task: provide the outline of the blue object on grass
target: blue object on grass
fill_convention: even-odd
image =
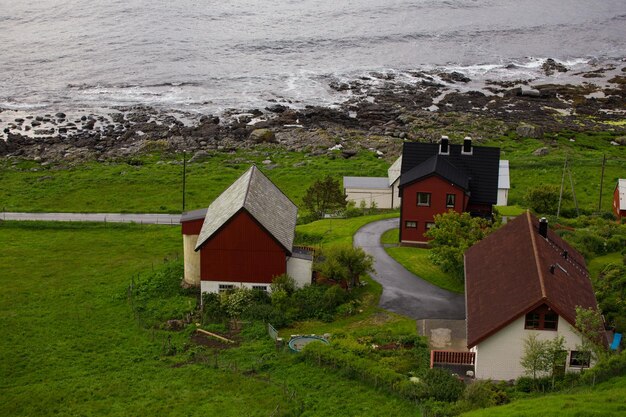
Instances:
[[[622,334],[620,333],[615,333],[614,336],[612,343],[610,347],[611,350],[617,350],[620,344],[622,338]]]

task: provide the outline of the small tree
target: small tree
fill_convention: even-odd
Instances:
[[[524,199],[527,205],[536,213],[549,214],[555,214],[557,210],[560,192],[560,188],[555,185],[543,185],[531,188],[525,193]],[[571,198],[569,194],[564,191],[563,194],[563,199],[567,200]]]
[[[434,216],[435,225],[424,234],[431,239],[430,244],[432,248],[430,255],[432,261],[441,267],[444,271],[452,274],[461,281],[463,281],[464,270],[463,265],[463,254],[472,245],[485,237],[492,231],[491,222],[483,218],[473,217],[468,213],[459,213],[452,211]]]
[[[536,379],[538,374],[546,372],[549,368],[549,363],[547,359],[545,341],[539,340],[537,334],[531,332],[524,341],[524,353],[520,361],[521,366],[524,368],[525,374],[532,376],[533,379]]]
[[[591,308],[586,309],[580,306],[576,306],[576,327],[581,334],[581,343],[576,347],[578,351],[586,353],[590,360],[598,360],[606,357],[608,353],[606,343],[606,339],[603,320],[599,311]]]
[[[356,248],[346,245],[342,245],[326,250],[322,255],[314,268],[324,276],[337,282],[341,282],[345,283],[349,291],[357,286],[362,275],[373,271],[373,260],[372,256],[367,254],[360,248]]]
[[[307,190],[303,199],[303,203],[308,212],[316,219],[321,219],[328,213],[342,209],[346,207],[346,197],[343,192],[338,181],[327,175],[324,179],[315,181]]]

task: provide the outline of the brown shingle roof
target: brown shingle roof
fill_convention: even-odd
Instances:
[[[286,251],[291,253],[294,239],[297,216],[297,206],[275,186],[256,166],[252,166],[226,190],[214,200],[207,210],[205,218],[196,246],[196,251],[230,220],[235,214],[244,209],[283,246]]]
[[[524,213],[470,248],[465,253],[465,275],[467,322],[467,339],[468,347],[474,346],[516,319],[545,303],[571,324],[575,325],[575,306],[597,308],[596,300],[585,264],[584,258],[555,233],[548,229],[547,240],[538,233],[538,219],[529,213]],[[562,255],[566,249],[568,253],[567,259]],[[556,266],[553,273],[549,270],[552,265]]]

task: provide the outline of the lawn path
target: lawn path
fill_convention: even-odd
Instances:
[[[464,294],[456,294],[433,285],[408,271],[386,253],[383,246],[380,242],[381,235],[386,231],[398,226],[399,218],[393,218],[370,223],[358,230],[354,237],[354,245],[362,248],[367,253],[373,256],[375,272],[372,277],[383,286],[383,292],[379,303],[379,307],[416,319],[465,319],[465,314]]]

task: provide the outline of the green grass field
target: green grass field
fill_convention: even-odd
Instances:
[[[603,417],[622,416],[626,415],[626,404],[624,400],[626,396],[626,377],[617,377],[593,387],[580,387],[567,392],[551,394],[528,399],[521,399],[506,405],[484,409],[462,414],[463,417],[497,417],[501,416],[528,417],[558,416],[569,417]]]
[[[4,186],[0,190],[0,209],[5,211],[82,212],[180,212],[182,208],[182,156],[178,154],[175,159],[153,155],[131,160],[126,162],[88,163],[72,167],[41,167],[36,163],[26,161],[13,166],[6,161],[0,161],[0,180]],[[325,156],[311,157],[302,153],[273,150],[241,151],[234,154],[217,153],[206,162],[187,164],[186,197],[186,210],[205,207],[254,163],[289,197],[299,206],[306,189],[317,179],[329,174],[341,181],[344,175],[384,176],[389,163],[375,157],[372,152],[363,152],[349,159]],[[261,162],[269,157],[277,165],[269,170]],[[35,173],[30,169],[39,169]]]
[[[325,219],[316,221],[306,224],[297,226],[297,232],[313,235],[321,239],[319,243],[323,246],[342,244],[352,245],[354,235],[358,229],[371,222],[399,216],[397,212],[389,212],[380,214],[367,216],[363,216],[346,219]]]
[[[263,329],[240,347],[220,354],[218,370],[207,364],[190,361],[193,349],[187,351],[189,333],[145,329],[138,324],[126,299],[126,290],[132,277],[138,280],[181,252],[182,244],[179,227],[157,226],[63,223],[0,222],[0,239],[3,243],[3,255],[0,259],[0,331],[3,336],[0,346],[0,416],[80,415],[85,416],[126,416],[130,415],[189,416],[269,416],[280,405],[281,415],[326,416],[381,415],[415,416],[418,408],[410,402],[393,397],[332,371],[299,362],[294,354],[277,352]],[[369,313],[376,309],[370,306],[367,314],[354,319],[353,325],[360,329],[368,325]],[[175,356],[164,356],[163,347],[170,336],[178,352]],[[400,318],[390,318],[388,323],[395,328],[409,326]],[[371,302],[377,302],[376,289],[372,284]],[[310,323],[310,329],[320,329],[318,324]]]
[[[182,208],[182,155],[152,155],[125,161],[98,163],[86,163],[75,166],[57,165],[42,166],[32,161],[14,163],[10,160],[0,161],[0,202],[2,211],[99,212],[180,212]],[[512,206],[526,207],[523,198],[529,187],[561,183],[563,163],[566,155],[570,161],[576,195],[580,208],[589,212],[597,210],[599,194],[601,166],[603,155],[607,156],[603,194],[602,208],[608,212],[611,208],[611,198],[617,179],[624,176],[626,153],[623,148],[609,145],[614,136],[607,132],[576,133],[564,132],[541,140],[510,137],[496,138],[484,143],[489,146],[499,146],[502,150],[501,158],[510,160],[511,189],[508,202]],[[386,176],[390,162],[378,158],[371,152],[363,151],[348,160],[336,155],[313,157],[301,152],[288,152],[277,147],[269,148],[260,147],[255,150],[239,151],[235,153],[215,153],[207,162],[187,164],[186,210],[205,207],[254,162],[299,206],[306,189],[317,179],[329,174],[340,181],[343,176]],[[550,151],[549,155],[538,157],[531,154],[539,147],[547,147]],[[268,158],[273,162],[271,170],[261,163]],[[574,204],[570,201],[565,203],[564,208],[571,209]],[[511,208],[502,208],[508,215]]]

